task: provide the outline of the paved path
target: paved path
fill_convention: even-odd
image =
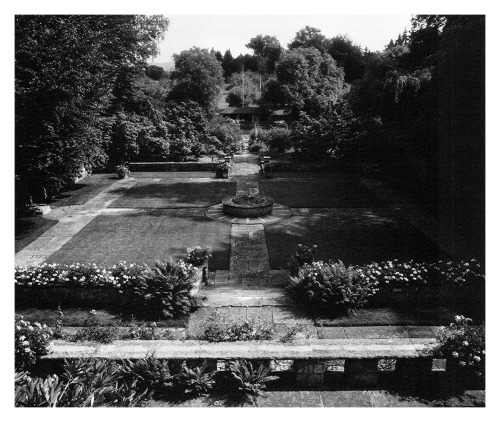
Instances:
[[[136,180],[131,178],[118,181],[82,205],[78,205],[55,208],[45,218],[59,220],[56,224],[45,232],[40,237],[17,253],[15,256],[15,261],[16,265],[25,265],[45,262],[48,257],[58,250],[114,201],[121,196],[124,190],[129,188],[136,183]]]
[[[437,394],[422,395],[417,393],[410,394],[400,393],[392,391],[355,390],[353,391],[267,391],[263,396],[257,397],[255,404],[247,403],[239,405],[246,407],[258,407],[281,408],[286,407],[319,408],[342,407],[445,407],[485,407],[485,390],[467,390],[462,393],[441,396]],[[150,400],[146,407],[221,407],[229,405],[222,400],[203,397],[182,402],[167,402]]]

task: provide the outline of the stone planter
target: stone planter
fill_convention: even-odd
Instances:
[[[271,198],[262,196],[263,202],[255,204],[239,204],[232,201],[237,197],[231,196],[232,197],[227,197],[222,200],[223,206],[223,212],[227,215],[242,218],[253,218],[262,217],[271,214],[273,209],[274,200]]]
[[[198,265],[193,265],[195,272],[193,283],[193,287],[191,291],[191,296],[196,296],[200,291],[203,284],[208,285],[208,258],[204,262]]]

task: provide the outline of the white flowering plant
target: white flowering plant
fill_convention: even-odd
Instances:
[[[21,316],[15,321],[15,366],[16,370],[24,370],[35,364],[39,357],[49,353],[49,343],[52,336],[52,332],[44,323],[43,325],[37,322],[33,323],[27,321]]]
[[[188,248],[187,251],[187,262],[191,263],[193,265],[200,265],[202,264],[212,256],[211,251],[209,247],[203,247],[197,246],[194,248]]]
[[[442,329],[438,337],[439,344],[435,352],[437,356],[449,359],[458,366],[472,368],[479,378],[484,378],[485,360],[485,327],[484,323],[477,325],[473,324],[473,320],[458,314],[455,318],[455,322],[450,324],[450,326]]]

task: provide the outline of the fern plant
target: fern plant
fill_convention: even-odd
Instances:
[[[279,376],[269,376],[269,368],[265,366],[261,363],[258,368],[254,368],[251,362],[244,359],[239,359],[229,363],[229,384],[234,395],[241,398],[252,402],[256,405],[256,398],[263,395],[263,392],[266,387],[265,383],[279,379]]]
[[[184,364],[180,373],[175,376],[174,381],[177,388],[182,394],[197,397],[211,392],[215,383],[215,370],[210,370],[206,360],[205,360],[202,366],[198,367],[190,368],[185,365]]]

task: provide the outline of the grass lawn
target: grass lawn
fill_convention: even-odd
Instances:
[[[297,215],[265,227],[267,245],[272,269],[287,268],[291,256],[296,250],[298,244],[313,245],[318,245],[317,259],[324,260],[341,260],[346,264],[366,264],[376,261],[397,259],[404,260],[412,259],[417,260],[433,261],[439,259],[440,249],[425,236],[409,224],[395,217],[393,213],[386,209],[334,209],[329,212],[304,215]]]
[[[259,189],[261,194],[270,196],[277,202],[284,205],[295,208],[344,208],[367,207],[380,207],[382,202],[361,185],[357,179],[351,176],[335,175],[331,174],[320,180],[311,178],[311,180],[305,180],[298,175],[297,179],[281,180],[261,180],[259,184]]]
[[[122,195],[111,204],[110,207],[123,208],[183,208],[206,207],[219,203],[225,196],[234,195],[236,192],[236,183],[223,181],[206,182],[192,183],[194,182],[171,181],[165,179],[159,182],[154,182],[140,181],[130,189],[124,190]]]
[[[170,257],[176,259],[185,258],[187,248],[197,246],[209,246],[212,250],[212,257],[209,263],[211,269],[229,269],[230,233],[230,225],[211,220],[201,215],[195,215],[183,210],[134,210],[130,212],[102,215],[98,216],[94,219],[61,248],[49,257],[46,262],[55,262],[63,264],[79,263],[93,263],[110,266],[122,261],[153,264],[157,260],[166,260]]]

